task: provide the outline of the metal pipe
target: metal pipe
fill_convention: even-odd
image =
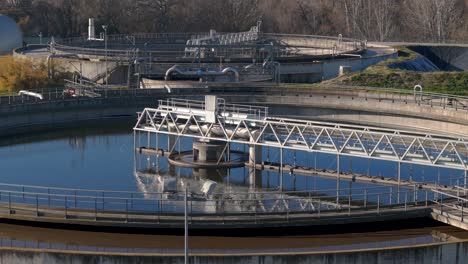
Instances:
[[[203,71],[199,69],[200,70],[194,71],[186,71],[181,69],[176,65],[174,65],[166,71],[165,75],[165,79],[166,81],[170,80],[173,73],[175,73],[186,76],[191,76],[189,75],[196,76],[215,76],[226,75],[231,72],[232,73],[234,73],[236,82],[239,82],[240,78],[240,75],[236,68],[230,67],[224,68],[223,70],[219,71]]]
[[[34,92],[27,91],[25,90],[20,90],[18,94],[18,95],[22,96],[20,95],[26,95],[38,98],[38,99],[42,100],[44,99],[42,94]]]
[[[95,38],[95,27],[94,18],[89,18],[88,33],[88,40],[94,40]]]

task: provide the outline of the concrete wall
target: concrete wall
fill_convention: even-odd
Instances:
[[[89,60],[81,59],[71,54],[60,54],[52,56],[52,55],[47,49],[47,45],[33,45],[25,48],[18,48],[13,52],[13,56],[16,60],[25,59],[32,61],[36,65],[42,64],[53,68],[50,70],[57,72],[82,72],[84,78],[102,83],[106,73],[106,64],[105,59],[101,59]],[[109,73],[109,83],[126,83],[128,74],[128,66],[122,65],[113,61],[108,61],[107,65]]]
[[[281,67],[282,77],[282,81],[287,82],[302,83],[307,82],[311,83],[338,77],[340,66],[350,66],[352,71],[359,71],[377,63],[388,59],[397,57],[397,53],[394,49],[388,48],[380,48],[381,52],[377,52],[372,49],[366,51],[363,57],[352,57],[336,59],[333,58],[328,60],[323,59],[315,61],[311,60],[303,62],[293,61],[282,62]],[[53,58],[57,69],[58,70],[74,72],[80,70],[80,62],[83,76],[89,79],[94,80],[105,73],[105,58],[97,56],[92,57],[69,54],[65,54],[61,57]],[[14,51],[15,58],[27,58],[39,63],[44,63],[50,54],[47,50],[45,45],[39,45],[26,48],[20,48]],[[121,66],[125,63],[118,63],[111,60],[108,63],[109,71],[112,73],[109,79],[109,83],[119,84],[127,82],[127,66]],[[153,73],[163,75],[167,69],[174,64],[160,65],[155,63]]]
[[[190,263],[196,264],[201,263],[207,264],[240,263],[250,264],[257,263],[281,264],[288,263],[302,264],[311,263],[323,264],[336,263],[358,264],[363,263],[374,263],[378,264],[397,263],[424,263],[443,264],[447,263],[460,264],[466,263],[468,256],[468,243],[464,243],[442,244],[438,245],[415,247],[411,248],[381,249],[366,251],[335,252],[317,253],[308,254],[305,252],[280,254],[278,253],[271,254],[267,253],[254,255],[241,254],[236,256],[222,255],[215,254],[204,256],[195,256],[190,258]],[[0,250],[0,257],[1,263],[45,263],[50,264],[69,263],[82,264],[97,263],[101,264],[108,263],[169,263],[180,264],[184,263],[184,256],[159,255],[129,254],[89,253],[58,251],[26,250],[28,249],[16,250],[7,248]]]
[[[281,64],[282,81],[289,82],[318,82],[322,80],[326,80],[338,77],[339,75],[339,70],[340,66],[350,66],[352,72],[360,71],[379,62],[399,57],[396,51],[388,51],[384,54],[379,54],[371,56],[356,57],[337,59],[328,60],[313,62],[299,63],[301,62],[291,63],[285,63]],[[310,75],[305,78],[304,74]]]
[[[113,98],[61,100],[36,104],[27,104],[7,105],[4,98],[0,103],[0,134],[10,134],[16,131],[26,131],[35,125],[52,126],[62,123],[70,123],[89,120],[99,120],[124,116],[134,116],[145,107],[157,107],[157,99],[164,99],[170,96],[180,98],[203,99],[201,94],[208,93],[217,94],[228,102],[250,104],[270,105],[270,115],[279,116],[303,116],[300,118],[307,118],[332,122],[339,121],[379,126],[430,130],[440,134],[447,133],[468,136],[468,111],[464,110],[446,109],[436,106],[419,106],[413,102],[394,100],[381,100],[379,103],[378,94],[356,92],[348,92],[329,90],[309,91],[302,89],[256,88],[255,92],[246,92],[245,89],[225,91],[213,89],[192,88],[194,89],[174,89],[170,95],[164,90],[155,90],[139,91],[139,96],[127,95]]]
[[[262,97],[262,98],[250,96],[230,96],[227,101],[237,102],[261,104],[273,106],[270,110],[270,114],[274,116],[298,116],[330,122],[348,122],[374,126],[395,127],[410,129],[427,130],[433,131],[439,133],[448,133],[453,134],[468,135],[468,111],[459,111],[444,109],[439,107],[419,106],[415,104],[387,101],[378,102],[378,100],[374,100],[356,97],[351,97],[340,95],[321,94],[309,96],[280,96]]]

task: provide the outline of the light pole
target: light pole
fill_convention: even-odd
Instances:
[[[106,75],[105,79],[106,83],[106,89],[105,94],[106,92],[106,97],[107,97],[108,79],[108,59],[107,42],[107,30],[108,26],[106,25],[102,25],[103,31],[104,29],[104,33],[105,51],[105,59]]]
[[[186,186],[185,190],[184,201],[184,262],[185,264],[189,264],[190,263],[189,256],[189,248],[188,225],[188,190]]]

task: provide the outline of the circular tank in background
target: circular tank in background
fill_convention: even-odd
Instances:
[[[0,14],[0,55],[10,53],[14,49],[21,46],[22,42],[22,33],[19,27],[14,20],[7,16]]]

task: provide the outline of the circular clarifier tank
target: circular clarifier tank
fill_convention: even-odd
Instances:
[[[21,46],[22,42],[22,33],[19,27],[14,20],[7,16],[0,14],[0,55],[10,53],[14,49]]]

